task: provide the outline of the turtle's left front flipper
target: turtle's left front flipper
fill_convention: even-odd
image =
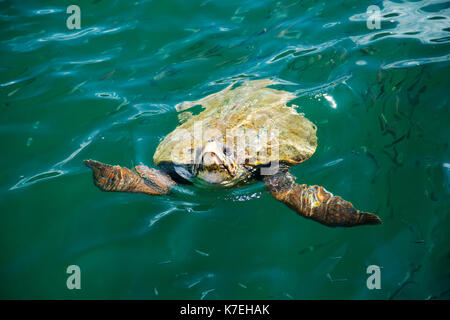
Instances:
[[[108,164],[104,164],[94,160],[84,160],[84,164],[93,170],[94,184],[102,190],[107,191],[143,193],[153,195],[159,195],[168,194],[170,191],[170,187],[177,185],[168,175],[158,170],[149,168],[143,165],[135,167],[136,171],[133,171],[127,168],[119,166],[113,166]]]
[[[335,196],[320,186],[308,186],[304,184],[300,185],[295,183],[294,177],[287,172],[280,172],[274,175],[264,177],[263,180],[271,193],[276,199],[284,203],[303,217],[311,219],[328,226],[334,227],[338,226],[347,227],[370,224],[373,225],[382,223],[379,217],[373,214],[356,210],[350,202],[343,200],[340,196]]]

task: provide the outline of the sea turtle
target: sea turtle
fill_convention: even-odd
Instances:
[[[290,166],[301,163],[312,156],[317,146],[316,126],[303,115],[298,113],[295,106],[287,106],[286,103],[296,97],[293,93],[268,87],[281,82],[268,79],[262,79],[231,85],[219,92],[207,96],[199,100],[183,102],[175,106],[176,110],[182,112],[179,116],[181,124],[162,141],[157,148],[153,160],[158,169],[137,165],[134,171],[124,167],[108,165],[92,160],[85,160],[84,164],[93,170],[94,184],[102,190],[141,193],[156,195],[169,194],[175,185],[185,183],[203,186],[235,187],[256,181],[263,181],[274,198],[284,203],[300,215],[328,226],[351,226],[382,223],[376,215],[356,210],[352,204],[316,185],[310,186],[295,183],[295,179],[288,171]],[[196,116],[185,110],[202,109]]]

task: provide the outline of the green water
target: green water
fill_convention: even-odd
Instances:
[[[207,1],[75,1],[81,7],[81,30],[66,29],[66,8],[72,1],[0,1],[0,135],[1,147],[0,196],[0,298],[96,299],[404,299],[449,298],[450,278],[449,226],[450,164],[449,138],[450,4],[444,1]],[[291,170],[298,182],[320,185],[354,203],[357,208],[378,214],[385,224],[352,228],[329,228],[300,217],[270,196],[261,183],[241,189],[208,192],[187,186],[172,196],[152,197],[145,195],[101,192],[93,185],[91,173],[81,161],[89,158],[130,167],[139,163],[151,164],[156,146],[179,123],[173,105],[219,91],[235,80],[273,78],[292,83],[282,87],[299,95],[292,103],[318,126],[318,149],[311,159]],[[382,9],[381,29],[367,29],[365,9],[374,3]],[[66,289],[66,267],[77,264],[81,270],[81,290]],[[381,289],[369,290],[366,286],[368,265],[381,267]]]

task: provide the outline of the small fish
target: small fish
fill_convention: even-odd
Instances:
[[[431,200],[431,201],[436,202],[438,201],[438,199],[434,193],[433,191],[425,190],[425,196]]]
[[[401,119],[399,111],[399,102],[400,100],[398,95],[396,95],[395,98],[395,104],[394,111],[395,109],[394,116],[397,120],[400,120]]]
[[[285,293],[285,296],[289,298],[290,299],[294,300],[293,295],[292,297],[289,293]]]
[[[448,289],[447,289],[437,295],[429,295],[426,299],[426,300],[441,299],[443,298],[450,293],[450,288]]]
[[[408,135],[406,134],[405,134],[399,138],[395,140],[391,143],[384,146],[386,148],[391,147],[400,142]]]
[[[368,48],[364,47],[366,48],[362,48],[359,50],[366,54],[369,54],[369,52]]]
[[[392,162],[398,166],[403,166],[403,153],[399,153],[396,148],[397,147],[393,146],[392,149],[394,152],[394,154],[393,155],[384,149],[381,151],[389,157]]]
[[[88,81],[84,81],[74,87],[69,93],[70,94],[74,93],[76,91]]]
[[[384,94],[385,90],[384,86],[384,82],[380,89],[380,91],[376,98],[377,99]]]
[[[299,255],[306,254],[304,253],[312,252],[331,243],[331,241],[327,241],[327,242],[320,243],[315,245],[311,245],[307,247],[306,247],[299,251]]]
[[[309,246],[305,248],[300,251],[299,254],[303,254],[309,252],[313,252],[315,250],[314,246]]]
[[[188,275],[188,273],[187,272],[184,272],[176,274],[177,279],[179,277]]]
[[[408,92],[412,91],[417,84],[422,80],[422,77],[420,76],[421,74],[418,76],[420,77],[417,77],[416,81],[409,87],[407,89]],[[423,72],[423,69],[422,70]]]
[[[333,279],[330,273],[327,273],[326,275],[328,279],[332,282],[344,282],[349,280],[345,278],[339,279]]]
[[[369,152],[367,148],[365,148],[365,153],[368,157],[372,159],[375,164],[377,168],[377,170],[381,168],[380,167],[376,158],[374,154],[373,155],[370,151]]]
[[[9,97],[13,95],[21,89],[19,88],[18,88],[14,90],[9,93],[8,94],[7,96]]]
[[[111,77],[116,71],[115,69],[113,70],[102,77],[100,80],[105,80]]]
[[[397,135],[395,131],[390,127],[387,126],[383,135],[389,134],[393,136],[395,139],[397,136]]]
[[[203,256],[209,256],[209,254],[205,252],[203,252],[199,250],[195,249],[195,251],[199,254]]]
[[[205,57],[209,57],[214,55],[218,55],[214,53],[218,52],[221,48],[223,47],[219,45],[215,45],[214,47],[206,51],[204,55],[202,56]]]
[[[201,282],[201,280],[198,280],[192,283],[188,286],[189,289],[195,286]]]
[[[380,113],[378,116],[379,120],[380,130],[384,132],[386,128],[387,121],[383,113]]]
[[[401,87],[402,83],[407,79],[408,79],[408,75],[407,77],[409,71],[407,69],[406,74],[405,78],[404,78],[392,87],[395,88],[396,88],[396,89]]]
[[[341,62],[345,60],[347,54],[347,50],[345,48],[343,52],[340,56],[340,60]]]
[[[267,32],[267,30],[265,27],[262,31],[257,34],[257,36],[258,36]]]
[[[398,288],[390,295],[388,299],[391,300],[396,296],[409,284],[415,283],[413,282],[415,281],[411,281],[412,278],[416,272],[420,270],[422,266],[420,265],[415,265],[412,270],[408,271],[406,275],[405,276],[404,280],[400,283]]]
[[[200,299],[202,300],[211,292],[215,291],[215,289],[208,289],[210,290],[203,291]]]
[[[116,111],[118,111],[122,108],[121,107],[125,106],[129,104],[129,102],[125,97],[123,101],[116,109]]]

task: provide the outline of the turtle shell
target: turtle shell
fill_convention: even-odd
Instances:
[[[181,124],[160,143],[154,155],[154,161],[157,166],[161,161],[183,165],[193,164],[199,148],[212,140],[220,143],[240,158],[240,163],[257,166],[277,161],[293,165],[303,162],[312,156],[317,146],[316,126],[296,110],[295,106],[290,107],[285,104],[296,97],[293,93],[267,87],[279,83],[269,79],[265,79],[246,82],[237,87],[233,84],[223,90],[196,101],[186,101],[175,106],[176,110],[180,112],[199,105],[203,108],[201,112],[194,116],[191,112],[184,112],[180,114]]]

